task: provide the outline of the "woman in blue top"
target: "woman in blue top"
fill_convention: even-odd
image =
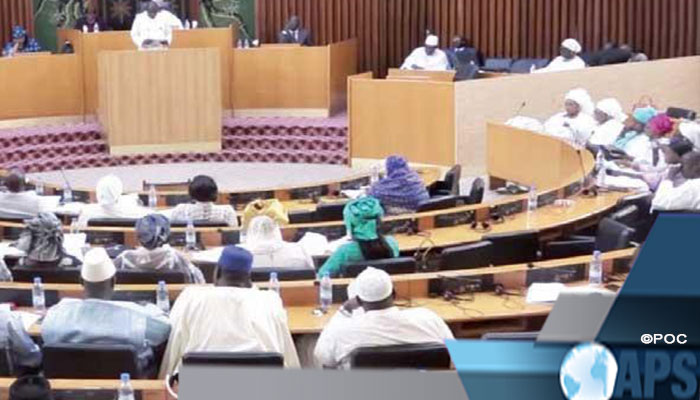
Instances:
[[[373,197],[364,197],[348,202],[343,211],[343,216],[346,227],[351,236],[352,241],[341,246],[335,251],[323,265],[319,271],[319,277],[327,273],[331,276],[338,276],[344,264],[357,261],[382,259],[399,257],[398,243],[393,237],[381,235],[378,231],[383,214],[383,210],[378,200]]]
[[[408,166],[406,159],[400,156],[393,155],[386,159],[386,168],[387,176],[373,184],[369,190],[369,195],[378,198],[385,209],[388,215],[395,215],[416,212],[420,203],[429,199],[429,194],[420,176]]]
[[[30,52],[39,52],[41,49],[37,41],[33,38],[28,37],[26,30],[18,25],[13,27],[12,32],[12,41],[6,44],[3,49],[3,56],[11,56],[17,53]]]

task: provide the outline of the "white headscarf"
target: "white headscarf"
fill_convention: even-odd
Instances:
[[[596,105],[596,109],[604,113],[610,117],[621,122],[623,122],[627,119],[627,115],[624,113],[620,104],[616,99],[612,98],[607,98],[599,101]]]
[[[572,51],[577,54],[578,54],[582,51],[582,47],[580,43],[575,39],[571,38],[568,38],[562,42],[561,46],[566,48]]]
[[[123,185],[121,180],[116,175],[108,175],[101,178],[98,182],[96,188],[96,195],[98,204],[105,206],[118,204],[117,203],[123,192]]]
[[[569,91],[565,96],[565,100],[570,100],[576,102],[581,108],[581,112],[585,114],[592,115],[594,111],[594,104],[590,96],[586,90],[582,88],[577,88]]]
[[[263,249],[270,249],[272,250],[280,248],[284,243],[279,225],[269,217],[264,215],[260,215],[252,219],[247,229],[245,241],[245,247],[253,251]]]
[[[439,42],[439,38],[435,35],[428,35],[425,40],[425,46],[429,46],[434,47],[438,46]]]

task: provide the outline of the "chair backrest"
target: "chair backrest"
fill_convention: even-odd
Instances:
[[[318,203],[316,210],[316,221],[339,221],[343,220],[343,210],[347,202],[332,202],[330,203]]]
[[[136,219],[130,218],[95,218],[88,221],[88,226],[99,227],[134,227],[136,223]]]
[[[17,267],[12,270],[13,280],[17,282],[33,282],[35,277],[40,277],[43,283],[78,283],[80,275],[80,268],[49,268],[27,267]]]
[[[45,377],[50,378],[93,379],[114,379],[124,372],[129,372],[133,379],[139,377],[136,351],[132,346],[126,345],[82,344],[53,344],[43,346],[43,360]]]
[[[168,284],[177,284],[186,283],[186,277],[184,273],[180,271],[163,270],[153,271],[119,269],[116,274],[116,280],[118,284],[155,284],[159,281],[163,281]]]
[[[451,359],[446,347],[440,343],[420,343],[418,344],[407,344],[383,346],[362,347],[353,351],[350,356],[350,362],[351,368],[415,369],[450,369]]]
[[[631,239],[634,236],[635,230],[626,225],[609,218],[603,218],[598,226],[595,243],[595,249],[604,252],[622,249],[629,247]]]
[[[461,178],[461,165],[457,164],[452,167],[446,172],[444,180],[446,188],[449,188],[451,194],[457,196],[455,195],[459,195],[459,182]]]
[[[510,71],[512,63],[513,63],[513,59],[509,58],[486,58],[483,69],[489,71],[506,72]]]
[[[489,332],[484,334],[481,338],[483,340],[504,340],[527,341],[532,341],[536,340],[538,335],[539,335],[539,331],[529,331],[525,332]]]
[[[537,231],[529,230],[524,231],[517,231],[498,234],[483,235],[482,240],[493,242],[492,259],[492,265],[504,265],[529,262],[534,261],[538,258],[539,248],[539,243]]]
[[[291,224],[311,223],[316,221],[316,214],[315,210],[291,210],[288,212],[289,222]]]
[[[485,183],[483,179],[478,176],[472,183],[472,185],[469,196],[468,200],[468,204],[480,204],[483,200],[485,189]]]
[[[445,248],[441,255],[440,270],[446,270],[470,269],[473,268],[488,267],[491,263],[493,244],[489,240],[475,243],[464,245]]]
[[[401,274],[412,273],[416,271],[416,260],[412,257],[400,257],[396,258],[361,261],[344,264],[341,268],[341,272],[344,277],[355,277],[361,273],[366,268],[370,266],[384,271],[391,275],[396,274]]]
[[[271,272],[277,272],[279,281],[311,280],[315,279],[316,273],[315,269],[305,268],[277,268],[267,267],[261,268],[257,267],[252,269],[251,276],[252,281],[259,282],[268,281]]]
[[[697,113],[693,110],[675,107],[667,107],[666,114],[671,118],[681,119],[685,119],[693,121],[697,118]]]
[[[629,205],[609,215],[608,217],[618,222],[631,227],[635,223],[639,217],[639,208],[635,205]]]
[[[441,196],[428,199],[420,203],[417,209],[417,212],[423,212],[439,210],[457,207],[458,197],[453,195],[449,196]]]
[[[283,355],[275,352],[188,352],[183,357],[182,361],[183,365],[209,365],[242,366],[260,366],[283,367],[284,363]]]

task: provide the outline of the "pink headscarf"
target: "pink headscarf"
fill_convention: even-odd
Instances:
[[[664,112],[663,114],[659,114],[652,118],[648,123],[648,127],[654,137],[662,137],[673,131],[673,123],[671,119]]]

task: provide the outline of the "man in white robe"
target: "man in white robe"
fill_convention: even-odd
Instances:
[[[581,69],[586,68],[586,63],[578,55],[583,50],[580,44],[576,39],[569,38],[562,42],[560,50],[560,55],[552,60],[546,67],[531,71],[534,73],[565,71]]]
[[[421,343],[443,343],[447,339],[453,339],[453,334],[443,320],[432,311],[422,308],[399,309],[394,304],[394,292],[391,278],[386,272],[369,266],[356,279],[348,290],[349,294],[356,292],[333,317],[322,331],[315,348],[314,355],[318,364],[328,367],[348,367],[349,357],[353,350],[361,347]]]
[[[152,49],[165,48],[169,47],[172,42],[172,33],[173,29],[182,29],[182,23],[170,12],[162,9],[155,1],[151,1],[147,6],[146,10],[136,15],[132,25],[130,34],[135,45],[140,49]]]
[[[554,115],[547,120],[544,125],[544,129],[546,133],[551,135],[576,144],[583,145],[590,137],[595,127],[595,121],[592,116],[594,109],[593,101],[586,90],[581,88],[577,88],[568,92],[565,97],[565,111]]]
[[[700,152],[691,152],[684,155],[681,160],[681,164],[680,168],[674,168],[669,171],[667,178],[662,181],[657,190],[652,202],[652,210],[700,210]],[[686,180],[682,183],[678,184],[674,184],[674,179],[676,174],[681,174]]]
[[[628,117],[623,111],[619,102],[613,98],[608,98],[598,102],[595,109],[594,118],[598,124],[594,129],[589,141],[592,145],[607,146],[612,145],[624,129],[624,122]]]
[[[193,286],[186,289],[180,294],[170,314],[172,330],[160,371],[161,378],[178,370],[183,355],[188,352],[199,351],[248,352],[278,352],[284,356],[284,366],[289,367],[299,367],[299,361],[288,325],[287,316],[278,293],[269,290],[261,291],[253,286],[250,279],[253,258],[251,253],[244,249],[234,246],[227,246],[223,251],[218,263],[218,273],[215,279],[215,287],[205,286]]]
[[[86,227],[91,219],[108,218],[114,218],[135,219],[140,218],[148,214],[150,210],[138,204],[138,198],[134,195],[123,195],[123,183],[116,175],[107,175],[99,180],[96,186],[96,190],[97,204],[88,204],[83,207],[78,218],[78,225],[82,228]]]
[[[425,39],[425,46],[414,49],[402,64],[401,69],[425,70],[432,71],[444,71],[448,70],[450,66],[448,58],[444,51],[443,51],[438,48],[439,42],[438,36],[430,35]]]

